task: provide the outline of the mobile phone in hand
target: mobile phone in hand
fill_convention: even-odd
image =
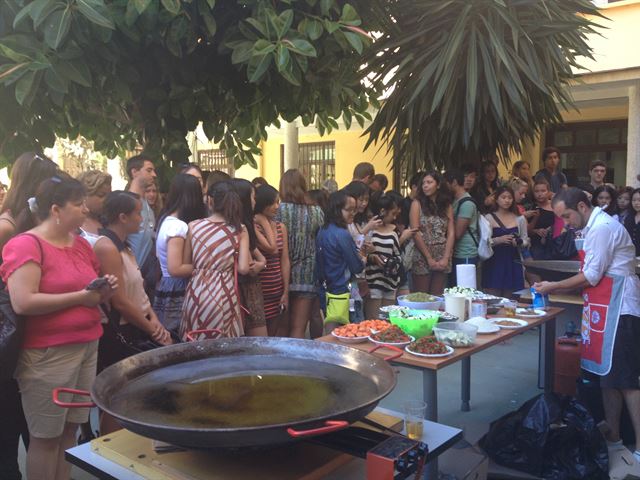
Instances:
[[[104,277],[99,277],[90,282],[85,288],[87,290],[98,290],[108,285],[108,280]]]

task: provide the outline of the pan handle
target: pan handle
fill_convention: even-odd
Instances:
[[[214,336],[222,336],[223,332],[218,329],[201,329],[197,330],[194,330],[187,332],[186,337],[187,341],[190,342],[196,341],[196,336],[200,334],[204,334],[208,338],[214,338]]]
[[[71,402],[65,402],[59,399],[59,395],[62,393],[68,393],[76,395],[90,396],[90,392],[84,390],[80,390],[60,387],[61,388],[55,388],[52,392],[53,402],[57,405],[64,408],[92,408],[97,405],[91,401],[87,402],[79,402],[75,403]]]
[[[325,426],[313,429],[305,430],[296,430],[291,427],[287,429],[287,432],[291,437],[296,438],[306,437],[329,433],[343,429],[349,426],[349,422],[343,421],[327,420],[329,421],[325,421]]]
[[[393,351],[398,352],[388,357],[385,357],[384,360],[388,362],[399,358],[403,356],[404,351],[394,346],[388,345],[378,345],[373,348],[369,350],[369,353],[373,353],[379,349],[382,348],[386,348]]]

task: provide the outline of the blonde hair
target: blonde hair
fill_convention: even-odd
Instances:
[[[518,190],[523,187],[529,187],[529,184],[525,181],[520,178],[516,177],[514,177],[509,180],[508,185],[514,192]]]
[[[81,173],[77,176],[77,180],[81,182],[84,186],[86,190],[88,196],[94,195],[99,189],[108,184],[110,186],[112,181],[112,177],[110,174],[97,170],[90,170]]]

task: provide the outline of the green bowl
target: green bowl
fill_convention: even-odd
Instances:
[[[432,335],[433,328],[438,322],[439,316],[435,311],[432,315],[426,318],[416,318],[410,316],[406,318],[400,317],[396,315],[390,315],[389,319],[392,324],[397,326],[409,335],[416,337],[416,339]]]

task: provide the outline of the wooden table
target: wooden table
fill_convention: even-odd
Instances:
[[[471,356],[533,328],[540,326],[539,367],[545,392],[552,392],[554,371],[554,354],[556,334],[555,330],[556,318],[564,309],[556,307],[549,307],[543,317],[525,319],[518,316],[529,324],[518,329],[503,329],[493,334],[487,334],[477,335],[475,344],[471,347],[461,348],[456,348],[453,354],[446,357],[434,358],[417,357],[406,352],[399,358],[395,359],[392,363],[419,370],[423,373],[423,398],[427,406],[426,418],[437,423],[438,414],[437,373],[441,369],[459,361],[462,363],[461,384],[461,411],[470,411],[470,388]],[[319,337],[319,341],[349,346],[360,350],[367,351],[371,350],[374,345],[370,342],[347,344],[341,343],[331,335]],[[375,354],[386,354],[389,350],[380,349]]]
[[[249,452],[243,462],[234,462],[234,456],[243,455],[237,452],[229,455],[203,451],[186,451],[158,454],[151,449],[151,440],[124,430],[88,442],[65,451],[66,460],[100,479],[109,480],[142,480],[146,478],[157,480],[193,480],[204,479],[211,480],[232,478],[238,480],[261,478],[282,480],[301,479],[310,480],[315,479],[352,480],[365,478],[366,464],[365,460],[318,446],[301,442],[269,450]],[[439,455],[462,439],[462,430],[424,420],[422,441],[428,445],[429,451],[428,458],[433,465]],[[403,417],[401,413],[379,407],[374,411],[393,418]],[[383,423],[379,418],[374,419]]]

